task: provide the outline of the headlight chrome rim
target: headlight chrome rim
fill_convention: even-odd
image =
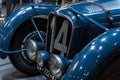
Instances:
[[[44,65],[44,59],[40,51],[38,51],[37,54],[37,60],[36,58],[37,64],[40,66],[38,67],[43,67]]]
[[[58,79],[60,79],[64,72],[64,65],[61,59],[58,55],[54,54],[51,54],[49,60],[48,64],[49,62],[49,67],[52,74],[54,76]],[[56,60],[55,62],[53,61]]]
[[[26,43],[27,51],[28,57],[33,61],[35,61],[37,52],[38,50],[37,46],[34,40],[28,40]]]
[[[48,65],[49,53],[47,51],[41,50],[42,51],[38,51],[37,54],[36,58],[37,66],[42,67],[46,66],[47,63]]]

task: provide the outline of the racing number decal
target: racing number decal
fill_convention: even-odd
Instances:
[[[59,50],[60,51],[60,55],[64,56],[64,55],[67,51],[67,44],[66,46],[67,38],[68,28],[69,22],[65,20],[64,20],[60,29],[58,32],[58,34],[55,39],[55,20],[57,19],[54,18],[51,24],[52,31],[51,44],[50,48],[50,52],[53,52],[53,49]],[[59,41],[62,40],[61,42]]]
[[[67,52],[67,44],[66,46],[67,37],[68,25],[68,21],[64,21],[60,30],[55,40],[55,43],[54,48],[60,51],[62,53],[59,53],[63,56],[65,55],[63,54]],[[62,43],[60,43],[60,39],[62,39]]]

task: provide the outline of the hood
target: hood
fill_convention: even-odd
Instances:
[[[76,15],[76,16],[81,14],[88,17],[92,18],[96,20],[99,20],[104,19],[104,21],[107,20],[105,19],[107,15],[106,15],[105,11],[102,10],[105,9],[109,11],[110,11],[111,15],[114,17],[118,16],[117,17],[116,21],[117,20],[119,20],[119,19],[118,15],[115,15],[119,13],[120,15],[120,7],[119,3],[120,5],[120,0],[96,0],[98,1],[94,0],[92,0],[99,4],[103,7],[103,9],[101,8],[97,5],[96,5],[89,1],[85,2],[83,2],[75,3],[64,6],[63,6],[57,11],[67,16],[70,16],[68,15],[72,13],[71,12]]]
[[[63,28],[61,28],[63,23],[62,21],[66,20],[70,22],[71,26],[70,26],[66,28],[71,28],[68,31],[70,37],[69,41],[65,41],[70,43],[68,43],[68,48],[65,54],[66,55],[67,53],[67,57],[70,58],[74,56],[78,51],[82,50],[83,47],[92,40],[99,35],[104,32],[108,30],[109,26],[107,16],[105,12],[99,6],[92,4],[94,3],[88,2],[78,2],[80,3],[76,3],[63,6],[53,12],[54,15],[53,15],[49,18],[51,22],[49,22],[50,27],[52,22],[52,24],[60,24],[56,26],[53,26],[59,31],[55,31],[57,32],[62,31]],[[120,27],[120,23],[119,21],[120,15],[117,14],[120,14],[120,1],[118,0],[101,0],[96,2],[101,5],[106,9],[110,11],[110,13],[114,19],[113,25],[116,27]],[[91,23],[90,21],[86,19],[86,17],[95,20],[96,24]],[[48,28],[49,31],[48,36],[51,36],[52,33],[51,27]],[[46,42],[48,43],[47,49],[48,53],[50,49],[50,42]],[[57,18],[58,22],[57,20],[56,23],[53,21]],[[59,34],[57,33],[53,35],[57,36]],[[100,24],[96,23],[99,22]],[[47,38],[50,39],[50,38],[51,37]],[[52,52],[55,53],[57,52]],[[50,32],[51,34],[49,34]]]

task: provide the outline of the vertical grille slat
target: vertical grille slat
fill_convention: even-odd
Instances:
[[[92,25],[89,27],[89,40],[92,40],[93,39],[102,33],[106,31],[104,30],[103,29],[99,27],[94,24],[90,24]],[[107,25],[107,23],[102,23],[103,25]]]

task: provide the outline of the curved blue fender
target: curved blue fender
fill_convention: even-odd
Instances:
[[[0,28],[0,49],[7,50],[8,50],[10,42],[11,39],[15,31],[19,26],[20,24],[29,19],[33,17],[33,16],[42,15],[46,15],[48,16],[51,11],[56,8],[59,7],[59,6],[47,4],[41,4],[43,3],[39,4],[37,4],[31,3],[33,4],[29,4],[25,6],[24,6],[17,10],[12,13],[6,20]]]
[[[90,74],[91,76],[93,72],[94,73],[97,68],[101,66],[100,63],[104,62],[103,61],[111,56],[117,55],[115,53],[116,51],[120,51],[120,28],[116,28],[104,33],[96,38],[92,41],[80,52],[76,55],[72,63],[68,69],[66,73],[62,78],[62,80],[89,80]]]

